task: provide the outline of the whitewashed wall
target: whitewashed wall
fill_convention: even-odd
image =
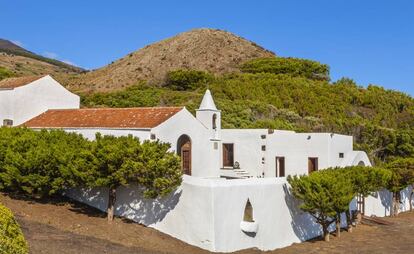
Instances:
[[[387,190],[382,191],[378,192],[371,196],[365,199],[365,215],[369,216],[374,215],[379,217],[390,216],[391,212],[392,200],[392,193]],[[411,186],[401,192],[401,202],[399,207],[399,211],[402,212],[409,211],[410,205],[410,199],[410,195],[412,188]]]
[[[19,125],[44,112],[50,109],[62,109],[79,108],[80,104],[80,97],[70,92],[49,76],[45,76],[27,85],[10,90],[0,90],[0,124],[2,124],[4,119],[12,119],[15,126]]]
[[[268,134],[268,130],[264,129],[222,129],[222,143],[234,143],[234,160],[239,162],[242,168],[254,176],[260,176],[264,173],[265,177],[276,177],[275,165],[276,163],[275,156],[285,157],[285,165],[286,175],[304,174],[308,174],[308,157],[318,157],[318,165],[320,169],[331,167],[354,165],[354,161],[356,156],[361,153],[360,158],[366,165],[370,165],[369,160],[364,152],[353,151],[353,143],[352,136],[348,136],[328,133],[296,133],[292,131],[283,131],[277,130],[272,134]],[[339,153],[344,153],[344,158],[339,158]],[[266,151],[262,151],[263,144],[266,148]],[[220,159],[222,162],[222,156],[220,152]],[[266,135],[264,139],[260,136]]]
[[[219,177],[220,146],[217,142],[217,149],[215,149],[214,143],[218,141],[212,139],[212,132],[208,129],[187,110],[184,109],[160,125],[152,129],[151,133],[155,134],[157,138],[164,142],[170,143],[172,150],[177,151],[177,142],[180,136],[185,134],[189,136],[191,140],[192,158],[191,157],[192,171],[192,175],[200,177]]]
[[[13,113],[13,99],[12,101],[13,95],[13,90],[8,90],[2,89],[4,90],[0,90],[0,126],[3,125],[3,120],[6,119],[13,119],[14,114]]]
[[[139,187],[134,185],[119,188],[117,192],[116,215],[122,216],[158,230],[193,245],[215,252],[230,252],[242,249],[255,247],[264,250],[271,250],[288,246],[296,242],[301,242],[315,237],[321,234],[320,226],[314,222],[312,217],[298,208],[299,203],[289,193],[285,178],[258,178],[231,180],[217,179],[204,179],[188,176],[184,176],[183,184],[179,189],[167,197],[155,200],[143,199]],[[104,211],[105,212],[108,200],[108,189],[100,188],[92,190],[70,190],[65,195]],[[256,234],[246,234],[241,229],[240,224],[243,219],[244,210],[248,198],[253,206],[253,218],[258,224],[258,230]]]

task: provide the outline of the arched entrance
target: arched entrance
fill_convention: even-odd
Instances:
[[[180,136],[177,142],[177,153],[181,158],[181,167],[184,174],[191,175],[191,159],[192,155],[191,150],[191,140],[189,136],[184,134]]]

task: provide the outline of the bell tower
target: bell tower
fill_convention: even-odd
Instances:
[[[206,127],[210,130],[211,130],[211,138],[214,139],[220,139],[221,121],[221,111],[216,108],[213,98],[211,94],[210,90],[207,89],[205,93],[201,103],[199,107],[200,108],[196,110],[196,118]]]

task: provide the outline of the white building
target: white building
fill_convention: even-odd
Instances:
[[[17,126],[42,113],[49,109],[75,108],[79,108],[80,104],[80,100],[78,96],[68,91],[51,77],[48,75],[46,76],[35,76],[15,78],[10,78],[0,81],[0,125],[11,126]]]
[[[221,129],[221,112],[216,107],[209,90],[204,96],[195,118],[185,107],[126,108],[120,109],[51,109],[28,121],[23,125],[35,129],[46,128],[50,129],[57,128],[79,133],[92,140],[97,132],[118,136],[130,134],[144,140],[160,140],[171,144],[171,149],[182,157],[183,183],[175,192],[164,198],[153,200],[143,199],[140,188],[132,184],[128,187],[122,187],[117,191],[116,214],[157,229],[193,245],[212,251],[228,252],[252,247],[267,250],[283,247],[321,235],[320,226],[314,222],[310,215],[301,211],[296,200],[292,197],[286,184],[286,175],[304,174],[328,167],[340,167],[354,165],[371,165],[365,152],[353,150],[353,137],[331,133],[296,133],[292,131],[286,131],[263,129]],[[66,195],[102,210],[106,210],[108,199],[108,190],[104,188],[69,190]],[[368,198],[366,213],[384,216],[387,212],[387,204],[383,203],[381,196]]]

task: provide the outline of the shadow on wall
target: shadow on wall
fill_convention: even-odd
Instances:
[[[322,232],[319,224],[317,224],[312,216],[308,213],[304,212],[299,208],[301,203],[291,194],[287,185],[285,184],[283,187],[285,195],[285,201],[289,210],[292,220],[291,224],[294,231],[296,235],[301,241],[305,241],[316,237],[321,235]]]
[[[385,189],[382,190],[377,193],[381,201],[381,203],[384,208],[384,215],[382,216],[386,216],[390,215],[391,211],[392,201],[392,193],[389,191]],[[375,197],[376,197],[376,195],[372,195]]]
[[[147,199],[143,197],[142,190],[138,187],[133,185],[129,187],[122,187],[118,190],[118,194],[116,208],[116,214],[127,218],[147,226],[162,221],[169,212],[174,209],[178,202],[181,196],[182,192],[180,189],[162,198],[152,199]]]
[[[75,188],[65,191],[64,195],[75,200],[96,208],[102,211],[106,211],[108,203],[108,190],[109,189],[101,187],[103,188]]]

